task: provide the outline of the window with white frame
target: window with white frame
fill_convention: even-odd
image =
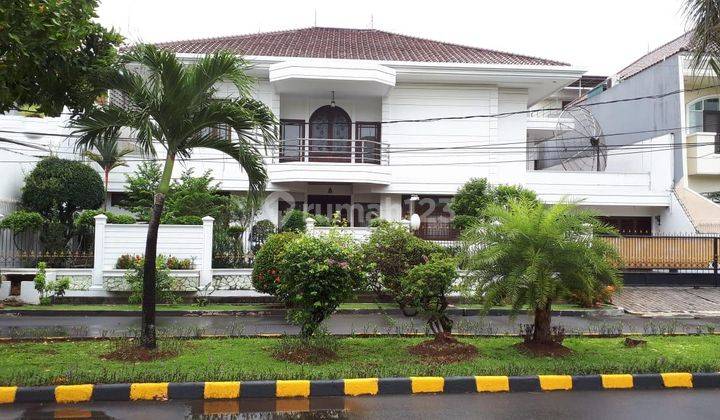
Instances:
[[[695,101],[688,106],[688,118],[687,120],[688,132],[692,133],[704,131],[704,112],[716,112],[720,111],[720,98],[716,97],[712,97]]]

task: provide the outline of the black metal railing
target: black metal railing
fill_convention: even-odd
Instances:
[[[383,145],[380,141],[359,139],[355,140],[347,139],[301,138],[295,139],[285,139],[280,141],[279,150],[279,162],[321,162],[344,163],[356,163],[382,165],[388,163],[388,152],[387,145]]]

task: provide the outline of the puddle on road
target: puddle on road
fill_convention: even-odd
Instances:
[[[167,418],[218,419],[343,419],[348,418],[351,404],[350,400],[342,397],[321,397],[312,399],[298,398],[281,399],[261,398],[230,400],[193,400],[189,401],[177,400],[162,402],[145,401],[141,402],[102,402],[66,405],[52,404],[19,404],[11,407],[6,411],[0,411],[0,418],[45,419],[116,419],[125,418],[161,420]]]

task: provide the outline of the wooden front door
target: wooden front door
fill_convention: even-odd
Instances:
[[[310,118],[309,126],[310,128],[310,137],[308,146],[309,150],[309,161],[328,162],[351,162],[351,121],[349,115],[340,107],[327,105],[320,108],[315,111]]]

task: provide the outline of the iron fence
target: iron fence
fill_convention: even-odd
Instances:
[[[92,268],[94,256],[92,242],[83,244],[85,249],[80,249],[81,241],[74,239],[68,242],[68,249],[53,251],[45,250],[40,240],[39,234],[31,232],[22,233],[16,235],[8,229],[0,229],[0,268],[34,268],[41,261],[46,263],[48,267],[57,268]]]

